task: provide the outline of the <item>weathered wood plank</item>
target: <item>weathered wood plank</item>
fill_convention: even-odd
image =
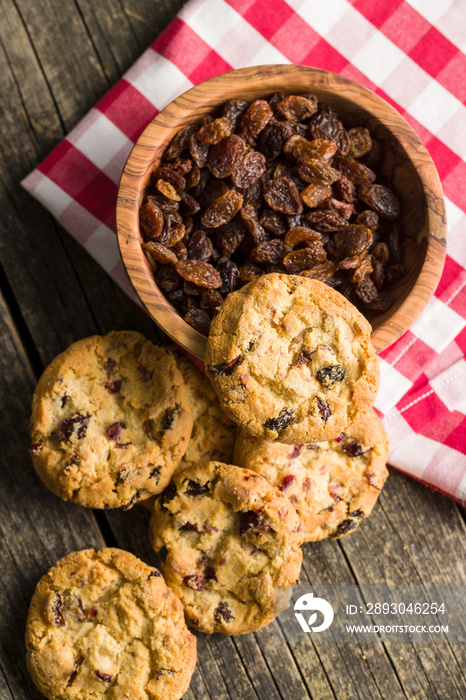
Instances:
[[[2,612],[0,619],[0,662],[3,680],[2,698],[35,698],[39,696],[34,690],[25,666],[24,631],[28,606],[37,581],[57,559],[71,551],[88,547],[102,547],[103,541],[91,511],[67,504],[56,498],[45,488],[34,472],[28,452],[29,437],[28,426],[32,393],[35,385],[34,375],[4,300],[0,295],[0,404],[2,408],[2,434],[0,482],[0,511],[2,515],[0,523],[0,605]]]

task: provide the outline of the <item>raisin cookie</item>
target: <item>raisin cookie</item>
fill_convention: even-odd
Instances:
[[[251,471],[216,462],[209,462],[176,472],[170,485],[156,501],[151,520],[151,537],[156,552],[166,546],[167,554],[162,569],[168,585],[179,595],[184,605],[188,623],[205,633],[222,632],[230,634],[243,634],[267,625],[274,617],[274,586],[291,584],[297,582],[302,560],[301,544],[303,540],[300,521],[290,501],[265,479]]]
[[[186,453],[178,465],[177,470],[192,466],[198,462],[215,461],[231,463],[236,435],[236,425],[225,413],[220,406],[218,399],[208,379],[202,372],[198,370],[188,358],[171,348],[172,355],[174,355],[188,391],[193,418],[193,429]],[[144,507],[151,510],[154,502],[154,496],[143,502]]]
[[[60,560],[38,583],[30,605],[26,631],[27,665],[36,686],[50,700],[94,698],[145,700],[179,700],[187,690],[196,662],[196,640],[186,627],[181,601],[166,585],[159,571],[147,565],[130,553],[114,548],[107,548],[97,552],[91,549],[72,553]]]
[[[174,359],[164,348],[156,346],[140,334],[133,332],[112,332],[105,336],[95,336],[78,341],[53,360],[40,379],[34,395],[31,422],[32,443],[30,448],[35,468],[46,485],[61,498],[93,508],[131,507],[138,501],[163,490],[187,448],[192,429],[192,416],[187,390]]]
[[[378,360],[370,340],[371,326],[358,310],[338,292],[319,281],[298,276],[275,273],[263,276],[228,296],[213,319],[205,354],[206,370],[224,409],[244,430],[265,440],[291,444],[313,442],[336,438],[350,424],[364,415],[373,406],[379,382]]]
[[[380,419],[372,409],[366,416],[350,426],[335,440],[313,444],[291,446],[284,444],[266,442],[241,431],[235,445],[234,462],[265,477],[290,499],[302,521],[305,541],[315,541],[325,538],[338,538],[355,529],[362,519],[370,514],[387,477],[388,437]]]

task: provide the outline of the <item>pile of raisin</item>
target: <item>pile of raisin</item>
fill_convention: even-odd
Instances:
[[[383,146],[362,126],[346,129],[333,108],[320,102],[312,95],[305,96],[274,94],[269,100],[261,99],[249,103],[241,99],[229,100],[217,115],[206,117],[202,124],[180,129],[166,149],[159,166],[154,170],[140,210],[140,224],[144,248],[150,259],[158,286],[187,322],[202,334],[207,335],[213,315],[227,294],[266,273],[277,272],[317,279],[335,288],[363,310],[386,311],[394,302],[385,289],[405,273],[401,257],[399,219],[400,203],[391,188],[377,179],[376,170],[383,157]]]

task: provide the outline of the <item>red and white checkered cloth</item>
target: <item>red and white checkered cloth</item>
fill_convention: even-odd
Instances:
[[[376,408],[383,414],[391,445],[390,463],[410,475],[464,503],[466,499],[466,115],[466,6],[464,0],[292,0],[190,0],[160,37],[55,150],[22,183],[134,299],[119,256],[114,228],[114,217],[118,180],[130,149],[148,122],[172,99],[199,82],[233,68],[272,63],[297,63],[328,69],[361,83],[386,99],[410,122],[430,151],[443,182],[449,223],[447,256],[444,274],[433,299],[409,331],[380,356],[382,377]]]

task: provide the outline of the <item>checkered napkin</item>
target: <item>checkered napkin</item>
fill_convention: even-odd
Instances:
[[[271,63],[299,63],[333,71],[363,84],[387,100],[410,122],[430,151],[443,182],[449,223],[446,269],[433,299],[408,332],[380,356],[382,378],[376,408],[383,414],[391,445],[390,464],[463,503],[466,499],[466,219],[466,111],[463,104],[466,93],[466,8],[463,0],[286,0],[190,0],[161,36],[54,151],[22,183],[134,299],[120,259],[116,241],[114,216],[118,181],[131,147],[150,120],[172,99],[199,82],[234,68]]]

